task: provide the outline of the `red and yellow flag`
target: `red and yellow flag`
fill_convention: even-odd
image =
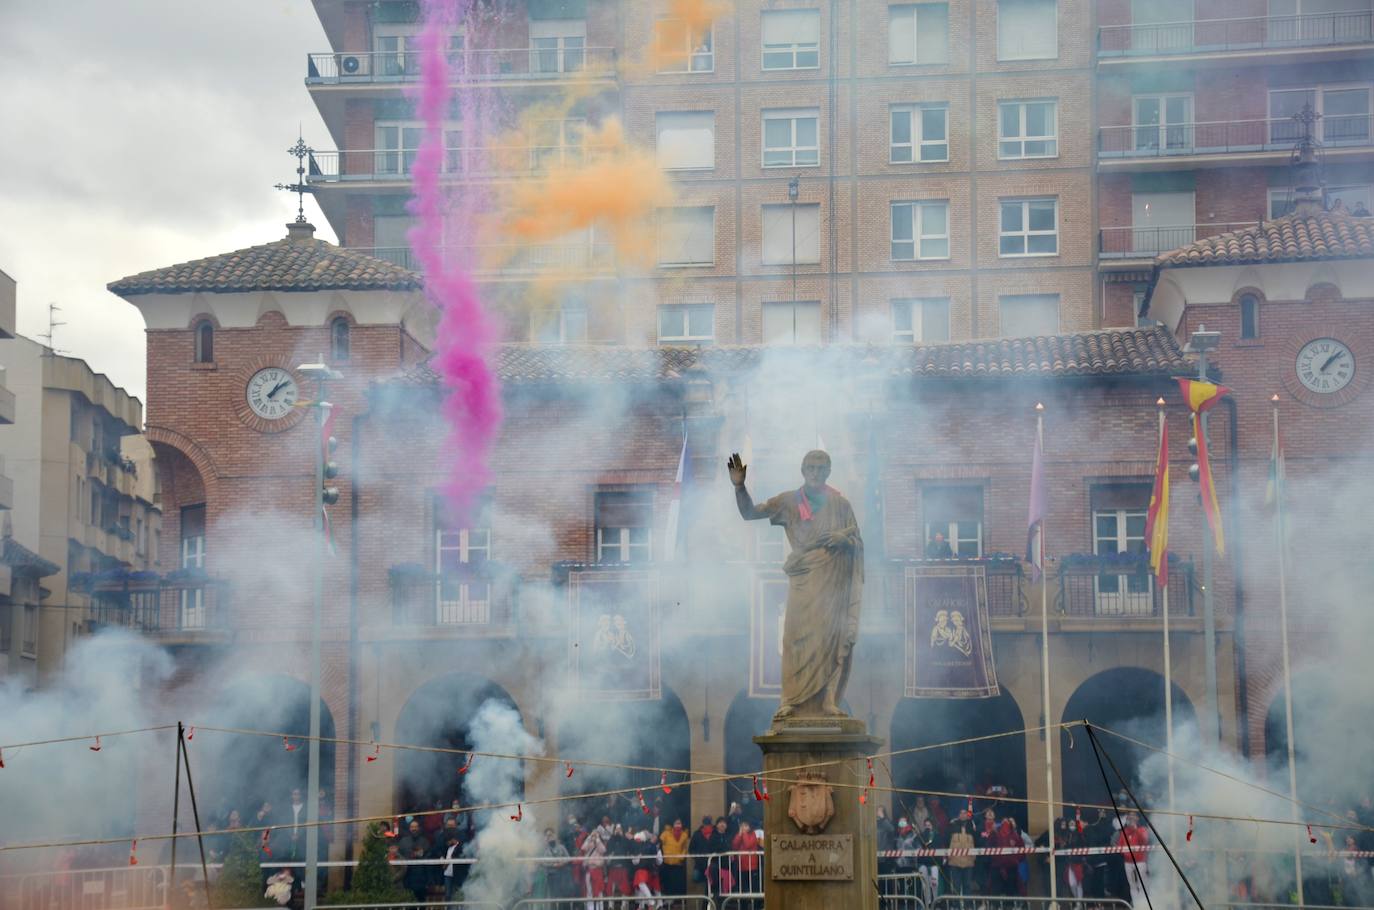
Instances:
[[[1206,438],[1202,431],[1200,416],[1216,404],[1221,397],[1229,393],[1230,389],[1215,384],[1192,380],[1178,379],[1182,394],[1192,413],[1194,437],[1197,441],[1197,461],[1199,469],[1199,482],[1203,511],[1214,536],[1217,555],[1224,555],[1224,530],[1211,470]]]
[[[1151,568],[1159,586],[1168,586],[1168,564],[1167,557],[1168,535],[1169,486],[1168,442],[1167,425],[1161,420],[1155,476],[1146,519],[1145,538],[1148,544]]]

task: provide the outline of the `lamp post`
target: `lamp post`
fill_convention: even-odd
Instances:
[[[315,910],[317,898],[317,881],[318,867],[321,710],[321,652],[324,563],[326,552],[324,509],[327,500],[337,501],[338,489],[325,487],[326,476],[332,476],[325,463],[330,441],[324,433],[332,404],[325,400],[326,382],[343,379],[343,375],[324,364],[322,355],[318,362],[303,364],[296,368],[301,377],[316,380],[317,393],[314,405],[319,436],[315,451],[315,478],[314,517],[316,544],[311,631],[308,764],[306,804],[307,809],[305,851],[304,910]]]
[[[1215,539],[1208,533],[1203,546],[1203,590],[1205,669],[1205,699],[1208,722],[1215,726],[1216,739],[1220,742],[1220,721],[1218,703],[1216,653],[1216,627],[1213,596],[1213,570]],[[1198,354],[1198,380],[1208,383],[1208,352],[1216,350],[1220,346],[1221,332],[1206,330],[1205,325],[1200,324],[1197,331],[1192,333],[1185,351]],[[1208,416],[1205,411],[1199,415],[1199,431],[1207,440]]]
[[[796,208],[799,195],[800,177],[794,175],[789,180],[787,186],[788,197],[791,204],[791,263],[792,307],[793,334],[792,341],[796,344],[797,336],[797,313],[796,309],[797,297],[797,273],[796,214]]]

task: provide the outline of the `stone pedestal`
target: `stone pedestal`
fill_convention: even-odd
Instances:
[[[866,759],[878,750],[881,740],[867,734],[863,722],[852,718],[805,718],[776,723],[768,733],[753,738],[763,752],[763,765],[771,798],[764,806],[765,850],[763,875],[766,910],[878,910],[875,793],[862,805],[859,797],[869,777]],[[819,762],[837,762],[808,771],[795,768]],[[832,806],[834,815],[822,824],[813,823]],[[796,811],[804,825],[790,817],[789,811]]]

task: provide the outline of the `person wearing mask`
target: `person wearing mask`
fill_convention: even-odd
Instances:
[[[994,831],[991,845],[1004,851],[990,857],[990,874],[991,894],[1013,897],[1018,893],[1017,875],[1019,863],[1022,857],[1020,850],[1023,846],[1022,838],[1013,820],[1005,817]]]
[[[950,854],[946,860],[947,874],[947,887],[949,893],[964,896],[972,894],[974,857],[971,852],[974,847],[974,841],[970,828],[970,820],[965,813],[961,813],[959,820],[954,823],[954,831],[950,838],[949,844]]]
[[[603,910],[602,898],[606,897],[606,864],[607,846],[600,833],[603,828],[599,826],[586,834],[580,849],[580,854],[585,877],[582,886],[584,895],[587,899],[586,910]]]
[[[896,891],[898,895],[909,896],[914,893],[911,877],[916,873],[918,858],[915,854],[918,847],[915,830],[904,816],[898,820],[896,828],[896,849],[898,853],[895,862],[896,873],[901,877]]]
[[[691,837],[685,829],[682,819],[677,818],[671,827],[663,831],[660,837],[663,859],[661,871],[661,889],[664,894],[679,896],[686,894],[686,858]]]
[[[615,824],[611,836],[606,845],[607,851],[607,896],[629,896],[631,892],[631,869],[635,852],[633,838],[628,835],[622,825]]]
[[[406,860],[418,860],[427,858],[431,848],[429,840],[425,837],[418,819],[413,818],[409,821],[408,832],[398,840],[398,846],[401,857]],[[413,894],[417,902],[426,901],[430,875],[430,867],[424,864],[411,864],[406,866],[403,878],[405,888]]]
[[[890,855],[895,848],[896,842],[896,830],[894,824],[888,816],[886,807],[880,805],[877,809],[876,834],[876,844],[878,853],[877,866],[879,875],[887,875],[892,873],[896,867],[895,857]]]
[[[932,906],[939,893],[939,858],[931,855],[917,857],[917,872],[923,883],[923,900],[927,907]],[[928,815],[916,835],[916,845],[918,850],[934,850],[940,847],[932,819]]]
[[[651,902],[643,899],[651,899],[660,893],[659,871],[663,858],[656,840],[651,830],[641,830],[635,835],[633,851],[631,890],[634,895],[640,898],[639,909],[646,910],[655,905]]]
[[[983,813],[981,826],[977,829],[976,844],[980,849],[988,849],[997,846],[997,822],[994,808],[988,807]],[[981,894],[988,895],[996,894],[992,862],[992,857],[986,854],[982,854],[975,858],[975,874]]]
[[[1131,903],[1138,910],[1148,905],[1144,895],[1145,886],[1144,882],[1148,874],[1147,865],[1149,837],[1147,830],[1140,824],[1138,815],[1132,812],[1126,815],[1125,824],[1114,840],[1113,845],[1125,848],[1123,859]]]
[[[708,852],[714,856],[708,869],[708,890],[711,895],[727,895],[733,890],[734,878],[727,854],[730,852],[732,839],[728,831],[728,820],[724,816],[717,818],[713,832],[708,839]]]
[[[544,846],[540,855],[546,860],[536,864],[532,897],[560,898],[573,896],[574,892],[570,876],[570,862],[568,850],[559,840],[553,828],[547,828],[544,832]]]
[[[703,884],[707,882],[708,874],[710,846],[714,831],[714,825],[710,816],[704,816],[701,821],[701,825],[691,836],[689,843],[690,852],[693,858],[693,881]]]
[[[736,878],[738,890],[746,892],[763,892],[763,883],[759,874],[761,843],[748,821],[742,818],[732,840],[731,849],[736,855],[735,860]]]

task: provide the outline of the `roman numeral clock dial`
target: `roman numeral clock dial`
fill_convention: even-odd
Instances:
[[[1322,395],[1333,394],[1346,388],[1355,376],[1355,358],[1348,346],[1334,338],[1319,338],[1308,342],[1299,349],[1295,364],[1297,378],[1304,388],[1314,393]]]
[[[268,367],[258,371],[251,376],[247,384],[245,393],[248,406],[253,414],[265,420],[274,421],[282,419],[293,413],[300,393],[294,376],[288,371],[278,367]]]

